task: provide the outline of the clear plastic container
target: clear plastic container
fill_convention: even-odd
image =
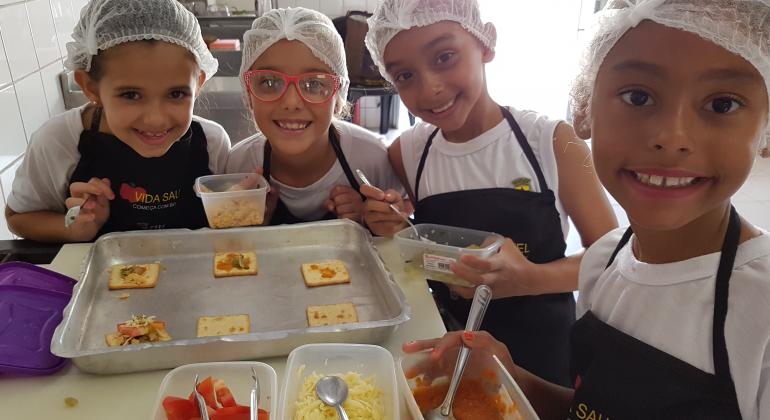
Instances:
[[[201,198],[210,228],[223,228],[261,225],[264,220],[266,197],[270,188],[268,182],[260,175],[253,173],[242,173],[238,174],[211,175],[198,177],[195,184],[196,195]]]
[[[461,255],[473,255],[481,258],[485,258],[497,253],[504,239],[501,235],[495,233],[435,224],[416,224],[416,228],[422,238],[428,239],[428,241],[417,238],[413,229],[409,227],[397,233],[394,237],[399,246],[400,252],[406,266],[405,271],[424,270],[426,275],[429,279],[463,286],[473,286],[471,284],[453,274],[449,267],[450,263],[458,260]]]
[[[397,420],[399,413],[399,402],[393,358],[389,351],[379,346],[359,344],[337,344],[326,343],[303,345],[292,351],[288,358],[285,373],[284,384],[281,395],[280,419],[293,420],[295,412],[295,404],[298,399],[302,386],[306,378],[314,372],[321,375],[344,374],[350,372],[357,372],[364,378],[373,377],[376,387],[382,391],[382,400],[384,408],[384,418],[388,420]]]
[[[188,398],[192,390],[196,373],[201,382],[208,376],[223,380],[233,395],[238,405],[249,406],[251,391],[254,383],[251,368],[255,368],[260,384],[260,408],[270,412],[270,419],[280,419],[275,415],[278,404],[277,375],[272,367],[264,363],[243,361],[245,362],[218,362],[191,364],[180,366],[170,371],[162,381],[156,400],[151,418],[155,420],[167,420],[162,404],[164,398],[170,396]]]
[[[490,353],[477,350],[472,351],[462,381],[472,381],[467,383],[462,382],[453,406],[456,410],[458,399],[465,398],[473,399],[477,403],[481,401],[477,392],[484,392],[492,402],[486,403],[485,407],[495,407],[500,419],[509,420],[535,420],[539,419],[519,387],[497,358]],[[442,359],[434,363],[429,362],[430,351],[406,354],[397,361],[397,379],[403,400],[413,419],[420,420],[424,419],[414,395],[415,389],[425,399],[429,393],[435,406],[440,406],[446,395],[449,380],[453,371],[459,349],[458,347],[444,353]],[[458,412],[454,415],[465,414],[465,418],[482,418],[493,420],[496,416],[481,412],[463,413]],[[432,382],[427,379],[430,377],[434,378]]]

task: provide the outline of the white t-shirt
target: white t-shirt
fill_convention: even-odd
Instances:
[[[389,162],[387,151],[381,137],[356,125],[342,121],[333,121],[334,126],[338,131],[341,148],[352,171],[361,169],[373,185],[384,190],[390,188],[399,191],[404,191]],[[271,181],[279,186],[280,198],[292,214],[303,220],[318,220],[324,216],[327,211],[323,204],[329,197],[330,191],[337,185],[351,186],[338,160],[324,176],[309,186],[299,188],[286,185],[273,178]],[[227,173],[252,172],[257,168],[263,166],[264,150],[266,138],[261,132],[235,145],[231,151],[227,166]]]
[[[32,135],[24,158],[16,173],[11,192],[6,203],[15,213],[22,213],[45,210],[63,213],[66,209],[65,201],[69,194],[70,179],[80,159],[78,148],[80,136],[84,129],[81,117],[84,106],[66,111],[53,117],[44,124]],[[193,120],[200,123],[206,136],[210,170],[215,174],[224,172],[230,145],[229,138],[223,127],[216,123],[193,115]]]
[[[712,338],[714,291],[720,253],[714,253],[679,262],[666,264],[647,264],[637,260],[627,244],[618,254],[612,265],[605,271],[605,267],[624,230],[620,228],[610,232],[592,245],[582,259],[579,277],[578,319],[590,310],[602,321],[617,329],[708,373],[714,373]],[[770,418],[770,249],[770,235],[763,231],[761,236],[749,240],[739,245],[730,282],[728,310],[725,327],[725,335],[730,367],[743,420]]]
[[[462,143],[453,143],[446,140],[440,130],[435,136],[427,157],[420,181],[419,200],[439,194],[467,190],[491,188],[515,188],[514,181],[527,180],[531,192],[542,192],[533,168],[526,157],[507,121],[504,117],[499,124],[475,138]],[[521,111],[508,107],[514,118],[524,133],[543,172],[548,188],[554,192],[564,236],[568,235],[569,223],[558,193],[558,173],[553,146],[555,129],[562,120],[552,120],[545,116],[532,111]],[[423,121],[400,135],[402,158],[408,182],[414,192],[417,169],[426,143],[436,127]]]

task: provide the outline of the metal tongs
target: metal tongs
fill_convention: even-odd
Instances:
[[[199,377],[196,373],[195,377],[194,382],[193,392],[197,405],[200,415],[201,420],[210,420],[205,400],[202,395],[198,391]]]
[[[260,392],[259,379],[255,370],[254,367],[251,367],[252,373],[252,377],[254,380],[254,386],[251,391],[250,398],[250,420],[258,420],[258,415],[260,396]]]

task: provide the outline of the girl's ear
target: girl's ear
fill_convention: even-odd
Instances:
[[[590,139],[592,135],[590,124],[589,120],[583,112],[574,114],[573,122],[574,124],[574,129],[579,138],[586,140]]]
[[[484,48],[483,56],[482,54],[482,59],[485,64],[489,63],[493,60],[495,56],[495,51],[492,49],[481,46]]]
[[[93,79],[87,72],[81,69],[77,69],[74,74],[74,78],[76,83],[81,89],[84,93],[90,102],[95,103],[100,103],[99,97],[98,82]]]
[[[201,71],[199,71],[199,76],[198,76],[196,93],[195,97],[199,96],[203,86],[205,84],[206,80],[206,76],[205,72]]]

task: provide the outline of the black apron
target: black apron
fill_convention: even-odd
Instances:
[[[329,142],[342,168],[351,187],[358,191],[360,190],[360,185],[356,179],[352,171],[342,150],[337,133],[333,126],[329,127]],[[317,220],[304,220],[292,214],[283,201],[279,198],[271,219],[269,225],[291,224],[307,222]],[[263,151],[263,174],[266,180],[270,181],[271,159],[271,148],[269,140],[266,140]],[[338,218],[334,212],[328,212],[318,220],[332,220]],[[360,196],[365,199],[363,195]]]
[[[724,330],[728,306],[729,283],[740,238],[740,219],[735,209],[731,208],[730,219],[722,249],[716,280],[713,320],[713,358],[715,374],[705,372],[667,353],[647,344],[604,323],[589,311],[575,323],[572,334],[573,362],[573,375],[576,379],[574,397],[568,419],[591,419],[741,419],[734,383],[731,377]],[[629,227],[606,265],[611,265],[620,249],[628,242],[632,233]]]
[[[91,127],[80,134],[78,149],[81,156],[69,182],[87,182],[93,177],[110,179],[115,199],[111,201],[109,218],[98,234],[120,231],[152,229],[188,228],[195,229],[208,226],[201,200],[194,195],[193,186],[197,177],[211,174],[208,164],[207,141],[202,128],[198,122],[193,121],[187,132],[161,157],[149,158],[142,157],[126,144],[113,135],[99,132],[102,109],[96,108]]]
[[[460,191],[435,195],[419,200],[420,180],[429,151],[438,129],[433,132],[424,148],[416,174],[415,191],[416,206],[415,219],[418,223],[432,223],[495,232],[512,239],[530,261],[540,264],[564,258],[566,246],[553,191],[549,190],[542,171],[524,134],[507,108],[500,108],[535,173],[541,193],[507,188],[491,188]],[[575,319],[575,303],[572,293],[553,294],[496,299],[490,304],[481,327],[506,344],[516,363],[539,376],[557,384],[572,385],[569,375],[569,330]],[[472,301],[453,297],[444,283],[428,281],[449,329],[464,327]]]

